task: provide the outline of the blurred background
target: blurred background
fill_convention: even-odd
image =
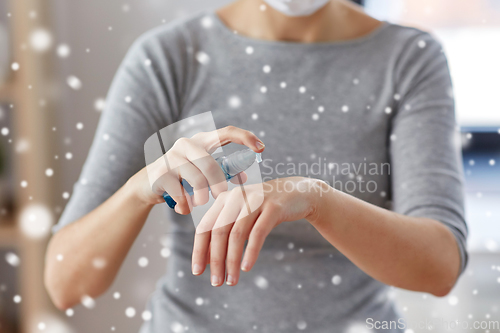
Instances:
[[[108,0],[104,1],[22,0],[1,0],[0,5],[0,332],[138,332],[145,303],[157,280],[164,270],[169,254],[169,245],[163,236],[169,229],[158,209],[154,209],[111,289],[91,307],[78,306],[62,314],[52,306],[43,288],[42,277],[44,252],[52,224],[56,222],[69,197],[87,155],[112,77],[131,43],[142,33],[151,28],[206,9],[214,9],[228,2],[224,0]],[[458,122],[461,128],[464,168],[466,176],[467,219],[470,231],[469,243],[470,259],[468,268],[450,295],[444,298],[436,298],[431,295],[395,290],[393,294],[410,323],[434,319],[449,321],[499,321],[500,281],[500,36],[500,0],[365,0],[366,10],[377,18],[432,31],[442,43],[448,56],[455,89]],[[491,332],[499,330],[486,327],[449,330],[455,332]],[[428,331],[415,325],[407,333]]]

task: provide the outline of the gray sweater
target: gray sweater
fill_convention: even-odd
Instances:
[[[406,215],[433,218],[448,227],[455,236],[460,253],[462,272],[467,262],[466,244],[467,228],[464,220],[462,175],[451,82],[446,60],[439,43],[428,34],[419,30],[386,23],[367,36],[349,41],[311,44],[257,40],[233,33],[213,12],[206,12],[153,29],[138,39],[127,54],[112,83],[93,143],[80,177],[55,231],[88,213],[108,198],[144,165],[144,142],[156,131],[178,120],[211,110],[218,128],[231,125],[250,130],[259,135],[266,145],[261,169],[264,180],[295,175],[320,178],[341,190],[368,202]],[[200,278],[190,274],[194,227],[189,216],[181,216],[166,208],[164,217],[170,221],[171,254],[167,268],[148,304],[153,318],[143,325],[141,332],[293,332],[302,330],[319,333],[343,332],[356,325],[364,327],[367,320],[396,321],[401,317],[391,299],[388,287],[368,276],[329,243],[306,220],[284,223],[273,230],[266,241],[256,265],[250,273],[242,273],[238,287],[211,287],[208,269]],[[382,332],[404,332],[401,327]]]

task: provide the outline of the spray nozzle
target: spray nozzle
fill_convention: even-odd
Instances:
[[[230,177],[232,177],[241,172],[247,170],[255,161],[259,164],[262,160],[261,153],[256,153],[250,149],[246,149],[244,150],[238,151],[226,156],[217,159],[225,173]]]

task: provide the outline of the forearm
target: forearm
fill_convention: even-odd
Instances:
[[[428,292],[438,296],[442,296],[448,293],[455,283],[459,272],[460,256],[455,238],[449,229],[441,223],[432,219],[406,216],[378,207],[336,190],[329,188],[316,194],[317,198],[315,212],[310,216],[309,220],[316,229],[334,246],[367,274],[384,283],[409,290]]]
[[[96,297],[105,291],[112,283],[125,257],[142,227],[150,211],[153,206],[142,203],[134,197],[133,188],[127,183],[101,205],[80,219],[60,230],[51,240],[49,244],[46,257],[45,282],[48,291],[57,307],[62,308],[68,308],[79,302],[84,295]]]

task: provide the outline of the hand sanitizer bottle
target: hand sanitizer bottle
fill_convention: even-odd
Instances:
[[[250,149],[247,149],[235,152],[227,156],[222,156],[215,159],[215,160],[221,168],[226,178],[226,181],[228,181],[232,178],[239,173],[248,169],[255,162],[260,163],[262,162],[262,158],[260,153],[256,153]],[[163,197],[168,206],[174,210],[176,203],[170,195],[166,192],[163,192]],[[184,187],[189,195],[193,195],[193,188],[187,181],[183,179],[182,182],[183,187]]]

